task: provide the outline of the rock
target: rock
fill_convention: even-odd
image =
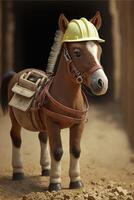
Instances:
[[[84,193],[83,195],[84,199],[88,199],[88,195],[89,197],[88,193]]]
[[[113,186],[114,185],[108,184],[107,187],[107,189],[111,189]]]
[[[86,194],[88,192],[84,189],[82,189],[83,194]]]
[[[22,200],[27,200],[27,196],[23,196]]]
[[[124,189],[120,186],[116,188],[117,191],[119,195],[121,195],[126,196],[128,192],[126,191],[128,190]]]
[[[74,196],[74,199],[77,200],[82,200],[83,199],[82,196],[77,194],[77,195]]]
[[[91,181],[92,186],[93,185],[96,185],[96,182],[95,181]]]
[[[97,200],[95,196],[91,195],[88,195],[88,200]]]
[[[109,197],[109,200],[118,200],[118,197],[114,196],[113,197]]]
[[[112,188],[111,192],[113,192],[117,197],[119,195],[126,196],[128,192],[125,188],[124,190],[121,186],[117,186],[119,187]]]
[[[53,193],[47,192],[33,192],[29,194],[23,196],[20,200],[134,200],[133,193],[133,189],[129,190],[131,191],[129,192],[121,186],[117,186],[120,184],[116,183],[116,185],[111,182],[110,181],[108,185],[105,184],[100,186],[98,183],[98,182],[93,181],[94,186],[90,187],[90,188],[87,192],[85,189],[72,191],[64,191],[64,190],[56,192],[51,192]]]
[[[119,196],[119,193],[116,191],[114,192],[115,196]]]
[[[70,198],[71,195],[67,194],[64,194],[64,199],[66,200],[70,200],[71,196]]]
[[[107,188],[109,189],[112,188],[116,185],[118,184],[114,181],[110,181],[108,184]]]
[[[110,198],[111,196],[111,198],[114,197],[114,193],[109,192],[108,194]]]
[[[105,177],[102,177],[101,180],[102,181],[104,182],[106,180]]]
[[[128,200],[134,200],[134,198],[131,196],[129,196],[125,199]]]

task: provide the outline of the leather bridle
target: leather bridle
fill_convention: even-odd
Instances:
[[[102,66],[100,65],[95,65],[91,68],[84,72],[80,72],[77,68],[73,62],[72,58],[71,57],[67,48],[66,43],[65,46],[63,50],[64,52],[64,57],[69,66],[72,65],[71,67],[71,71],[69,67],[68,71],[70,75],[71,74],[73,81],[74,81],[78,84],[84,83],[83,82],[85,77],[89,77],[88,76],[93,74],[93,73],[99,69],[102,69]]]

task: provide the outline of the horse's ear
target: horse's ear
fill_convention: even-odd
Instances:
[[[63,15],[65,14],[61,14],[59,18],[59,27],[62,32],[65,33],[66,30],[69,22],[65,16]]]
[[[99,11],[97,11],[95,15],[90,21],[90,22],[94,24],[97,29],[98,30],[99,30],[102,24],[102,20],[101,15]]]

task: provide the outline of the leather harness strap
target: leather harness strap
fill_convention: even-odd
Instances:
[[[43,108],[43,109],[48,116],[54,118],[55,121],[59,120],[58,121],[62,119],[65,123],[69,123],[68,122],[72,124],[75,123],[80,123],[85,120],[85,114],[84,116],[80,118],[67,116],[67,115],[55,112],[52,111],[44,107]]]
[[[88,109],[88,102],[86,97],[84,93],[83,94],[84,102],[85,100],[86,109],[81,111],[81,110],[72,109],[72,108],[66,106],[59,102],[55,99],[53,98],[49,91],[49,89],[52,83],[52,80],[44,89],[44,93],[46,94],[49,99],[53,104],[54,105],[58,108],[62,109],[61,110],[71,114],[75,114],[79,116],[80,116],[86,113]]]
[[[39,101],[38,106],[40,109],[44,109],[44,110],[46,113],[47,114],[55,119],[60,119],[70,121],[72,123],[79,123],[84,120],[86,120],[86,118],[89,106],[88,105],[88,101],[84,93],[83,92],[83,96],[85,104],[85,109],[83,110],[77,110],[66,106],[59,102],[53,97],[52,96],[49,91],[50,87],[52,83],[53,79],[45,86],[45,87],[41,93],[39,97]],[[46,108],[45,104],[45,100],[47,96],[48,98],[51,102],[57,108],[62,111],[64,111],[64,114],[58,113],[51,110],[47,108]],[[74,116],[71,116],[72,115]]]

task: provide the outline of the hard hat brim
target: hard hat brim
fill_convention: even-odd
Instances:
[[[90,41],[96,41],[100,43],[104,43],[106,41],[100,38],[99,38],[94,37],[96,38],[92,37],[89,38],[84,38],[76,39],[72,39],[68,40],[70,39],[64,39],[63,37],[62,43],[67,42],[77,42]]]

